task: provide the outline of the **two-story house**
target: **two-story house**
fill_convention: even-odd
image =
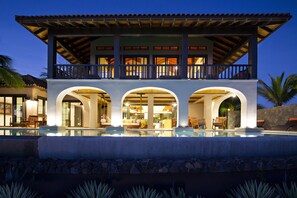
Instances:
[[[111,125],[116,126],[159,128],[170,128],[176,126],[188,126],[191,118],[205,119],[207,128],[211,128],[212,120],[219,115],[219,108],[221,103],[228,98],[237,96],[241,103],[241,127],[256,127],[257,107],[257,69],[258,44],[280,27],[291,18],[290,14],[138,14],[70,15],[36,16],[16,16],[16,21],[48,45],[48,88],[47,125],[52,126],[73,126],[94,127]],[[57,53],[66,59],[70,63],[64,64],[57,64]],[[234,64],[246,53],[248,57],[246,64]]]

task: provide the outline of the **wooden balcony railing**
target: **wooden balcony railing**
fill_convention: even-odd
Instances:
[[[72,65],[74,64],[56,64],[54,67],[54,78],[59,79],[109,79],[114,77],[114,66],[112,65],[105,65],[85,64],[78,64]]]
[[[181,78],[181,66],[175,65],[120,65],[120,78],[125,79],[177,79]]]
[[[240,64],[242,65],[187,65],[187,79],[252,79],[252,65],[246,65]],[[120,65],[119,70],[119,78],[122,79],[180,79],[182,76],[182,65],[147,65]],[[78,64],[80,65],[62,64],[56,64],[54,67],[54,78],[59,79],[110,79],[114,78],[114,66],[112,65]]]
[[[251,79],[252,77],[252,66],[250,65],[239,64],[237,65],[188,65],[187,71],[187,78],[190,79]]]

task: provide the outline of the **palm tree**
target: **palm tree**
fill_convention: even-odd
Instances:
[[[297,94],[297,75],[293,74],[289,75],[285,80],[284,77],[284,71],[281,75],[274,78],[273,77],[269,75],[271,80],[271,86],[267,85],[266,83],[261,80],[259,80],[258,93],[260,95],[267,99],[268,101],[273,103],[275,107],[276,106],[281,106],[289,101],[294,98]]]
[[[10,67],[12,60],[10,57],[4,55],[0,55],[0,80],[5,84],[8,86],[14,87],[18,87],[19,88],[24,86],[25,84],[21,76],[17,73]]]

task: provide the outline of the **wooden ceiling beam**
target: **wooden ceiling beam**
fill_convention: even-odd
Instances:
[[[75,51],[74,52],[72,48],[68,48],[70,47],[66,45],[65,44],[61,39],[57,39],[57,44],[58,42],[60,46],[64,48],[67,52],[73,56],[73,58],[77,60],[78,62],[83,63],[84,63],[84,60],[81,59],[81,57],[77,57],[77,53]]]

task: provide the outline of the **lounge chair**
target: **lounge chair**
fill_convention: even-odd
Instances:
[[[272,125],[271,130],[288,131],[297,131],[297,118],[293,117],[295,118],[288,118],[288,122],[287,120],[286,124],[282,125],[273,126]]]
[[[223,127],[221,128],[226,129],[226,117],[215,117],[217,118],[213,119],[212,127],[215,131],[216,127],[220,127],[218,128]]]
[[[259,128],[263,128],[265,121],[266,120],[257,120],[257,127]]]

